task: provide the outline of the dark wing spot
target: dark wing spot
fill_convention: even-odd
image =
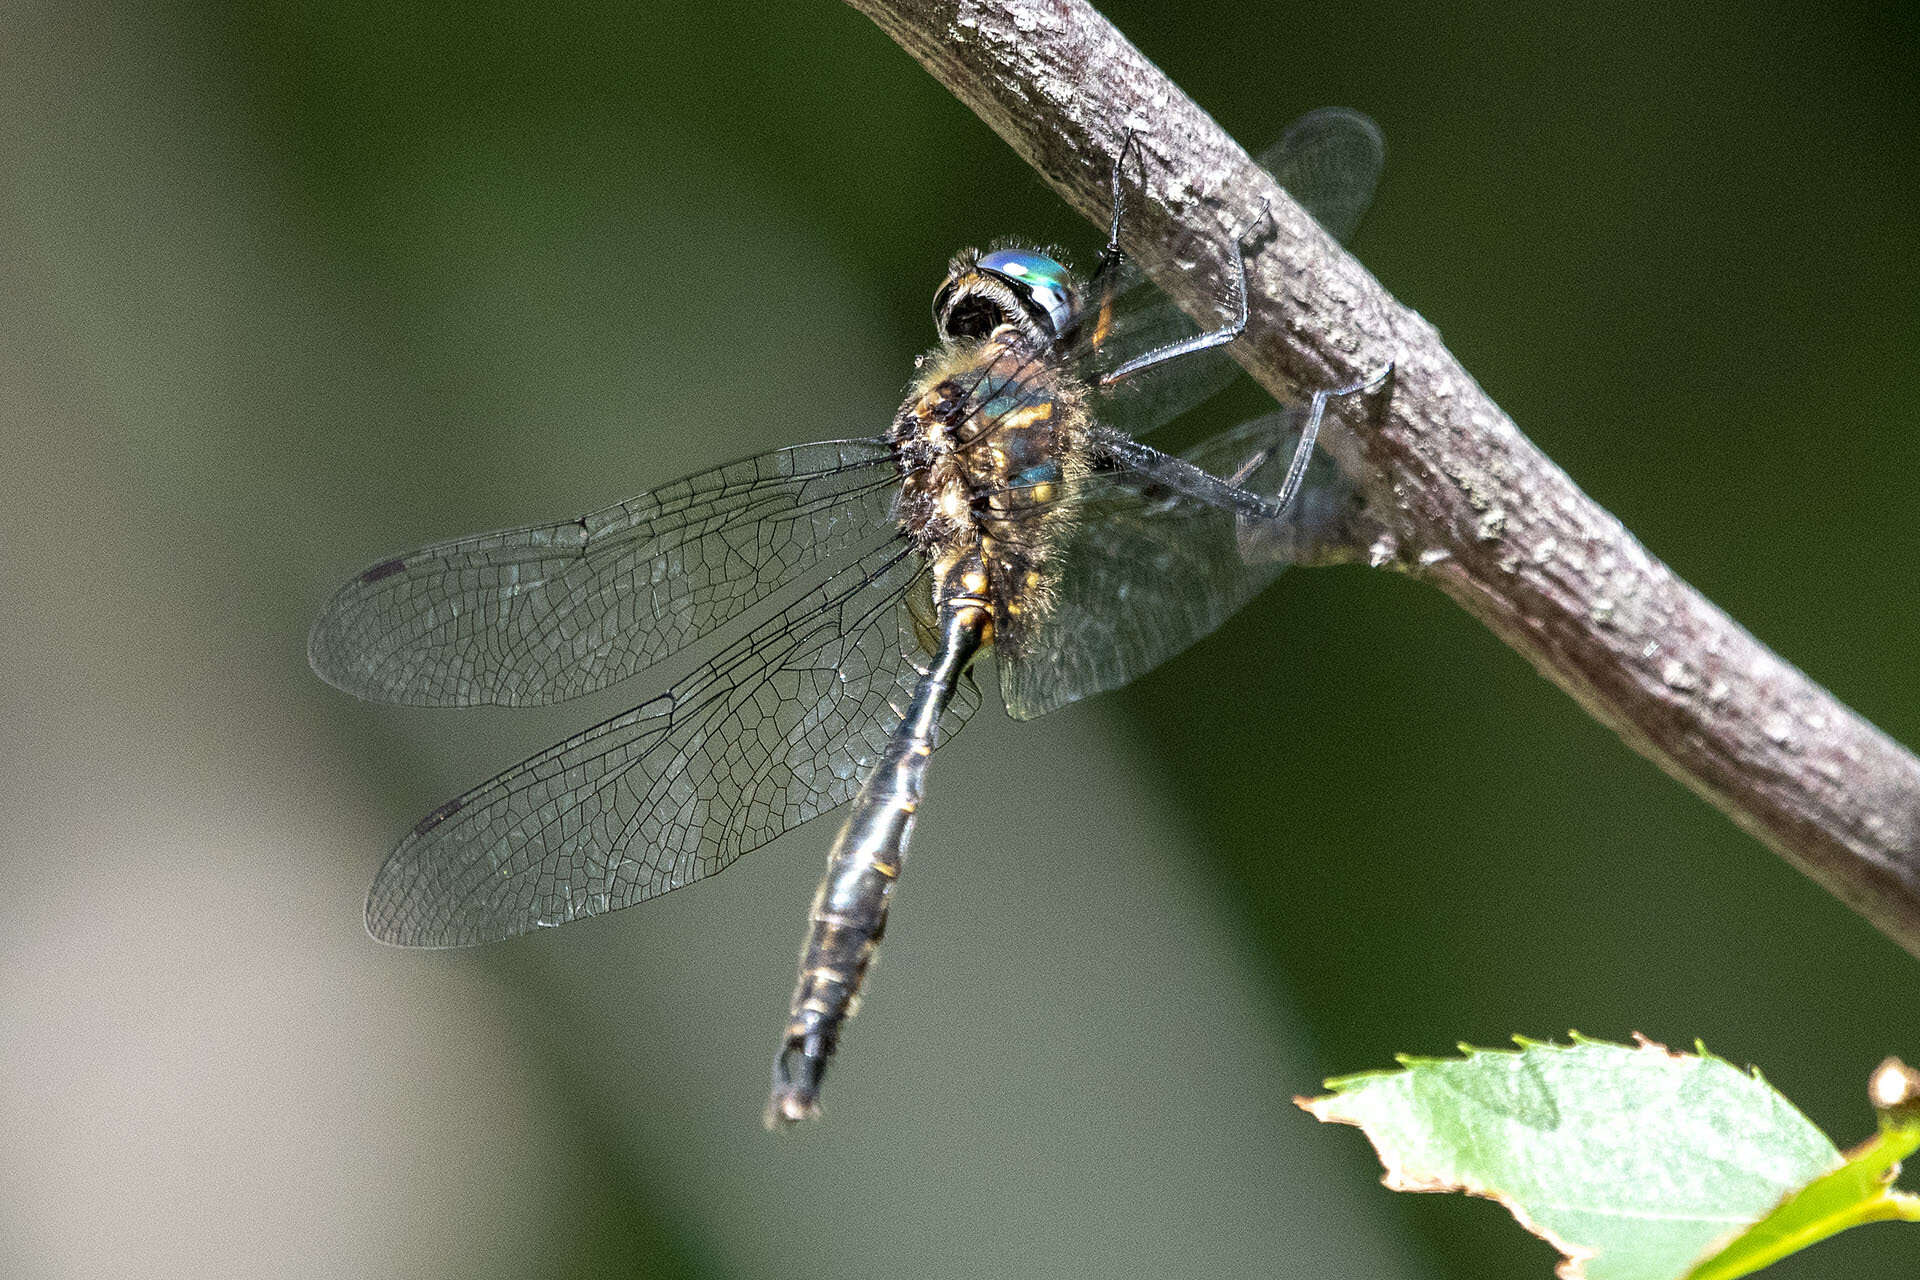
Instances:
[[[394,558],[376,565],[363,572],[358,580],[363,584],[373,584],[404,571],[406,565],[403,558]]]
[[[447,819],[464,807],[465,802],[464,798],[456,798],[445,803],[424,817],[416,826],[413,833],[417,837],[424,836]]]

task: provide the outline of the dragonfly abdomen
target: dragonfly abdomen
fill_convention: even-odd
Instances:
[[[853,806],[830,852],[827,872],[815,896],[789,1021],[774,1068],[774,1084],[767,1114],[768,1126],[794,1122],[817,1114],[820,1083],[844,1022],[852,1015],[867,968],[884,930],[891,896],[902,871],[916,813],[923,796],[927,762],[937,743],[939,723],[961,676],[990,633],[989,613],[978,599],[962,598],[943,605],[940,646],[933,662],[919,682],[909,707],[853,801]]]

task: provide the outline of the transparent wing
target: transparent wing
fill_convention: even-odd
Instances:
[[[1343,242],[1350,236],[1374,196],[1385,161],[1384,137],[1367,115],[1334,106],[1307,113],[1290,124],[1276,144],[1258,157],[1258,162],[1330,234]],[[1240,371],[1225,348],[1217,348],[1149,369],[1106,392],[1099,410],[1102,420],[1138,437],[1204,402],[1230,384]],[[1101,375],[1140,354],[1197,333],[1201,326],[1153,286],[1130,260],[1122,263],[1115,284],[1111,322],[1096,342],[1090,331],[1086,350],[1078,355],[1087,383],[1096,385]]]
[[[734,642],[660,696],[525,761],[431,814],[394,850],[369,891],[366,925],[377,939],[409,946],[457,946],[491,941],[632,905],[714,874],[744,853],[850,799],[897,724],[920,675],[923,626],[915,601],[927,592],[927,570],[904,542],[895,537]],[[978,689],[964,680],[943,720],[943,737],[955,732],[978,705]]]
[[[1292,558],[1298,530],[1324,524],[1353,496],[1350,484],[1324,455],[1315,457],[1298,497],[1276,528],[1251,526],[1232,512],[1180,494],[1134,473],[1100,475],[1077,499],[1053,606],[1024,636],[1018,650],[996,650],[1004,702],[1013,718],[1030,719],[1087,696],[1127,684],[1210,633],[1280,574]],[[1182,456],[1220,477],[1254,464],[1242,485],[1256,492],[1275,493],[1288,465],[1306,410],[1268,414],[1212,438]]]
[[[1256,160],[1335,240],[1347,241],[1373,199],[1385,162],[1385,141],[1377,124],[1364,114],[1348,108],[1326,107],[1304,114],[1289,125],[1278,142]]]
[[[579,519],[455,539],[376,564],[342,587],[315,623],[309,639],[309,659],[320,677],[345,691],[370,700],[423,706],[528,705],[555,702],[603,688],[670,655],[734,617],[777,586],[843,554],[888,522],[897,475],[884,441],[864,440],[813,444],[783,449],[693,475]]]

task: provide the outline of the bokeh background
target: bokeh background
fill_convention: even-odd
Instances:
[[[1387,1195],[1359,1134],[1315,1125],[1286,1101],[1326,1076],[1514,1034],[1645,1034],[1755,1063],[1843,1144],[1869,1132],[1865,1075],[1885,1052],[1920,1055],[1920,966],[1603,730],[1434,591],[1361,568],[1290,575],[1214,638],[1128,690],[1026,726],[986,713],[944,752],[883,963],[832,1079],[826,1124],[778,1138],[757,1124],[802,922],[831,824],[792,833],[715,881],[634,911],[473,953],[406,954],[364,938],[360,896],[390,843],[435,803],[618,705],[444,715],[356,705],[309,675],[304,631],[335,584],[380,556],[437,537],[591,509],[704,465],[789,442],[878,431],[929,332],[927,301],[953,248],[1014,231],[1094,249],[1099,237],[873,27],[841,5],[13,4],[0,27],[0,1273],[25,1276],[1545,1276],[1553,1255],[1484,1201]],[[1586,14],[1505,2],[1423,6],[1115,2],[1117,24],[1254,150],[1308,107],[1346,102],[1382,121],[1390,171],[1355,248],[1550,454],[1687,578],[1899,739],[1919,743],[1920,50],[1914,7],[1625,4]],[[1790,1261],[1783,1278],[1912,1276],[1914,1240],[1879,1226]],[[1216,415],[1258,411],[1250,386]]]

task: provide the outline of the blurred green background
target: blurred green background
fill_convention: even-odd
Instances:
[[[642,909],[479,952],[413,955],[366,941],[359,900],[391,841],[435,803],[619,704],[466,715],[372,709],[325,689],[304,666],[305,627],[338,581],[382,555],[441,536],[587,510],[709,464],[788,442],[878,431],[929,332],[929,296],[954,248],[1009,232],[1095,249],[1099,243],[1005,147],[857,14],[828,2],[715,6],[9,5],[0,15],[0,574],[0,815],[0,1270],[9,1275],[1544,1277],[1553,1255],[1484,1201],[1387,1195],[1358,1133],[1318,1127],[1287,1103],[1323,1077],[1517,1033],[1646,1034],[1756,1063],[1842,1144],[1866,1135],[1865,1075],[1885,1052],[1920,1055],[1915,962],[1616,740],[1434,591],[1364,569],[1292,574],[1211,640],[1128,690],[1026,726],[986,713],[943,754],[884,961],[834,1074],[825,1125],[776,1139],[757,1120],[827,823],[788,836],[716,881]],[[1389,175],[1354,248],[1553,457],[1683,575],[1897,738],[1920,743],[1914,480],[1920,461],[1920,109],[1915,8],[1658,4],[1579,14],[1537,7],[1125,3],[1106,12],[1250,149],[1324,102],[1373,113],[1389,138]],[[1881,1226],[1781,1266],[1783,1278],[1912,1276],[1913,1240]],[[1217,413],[1257,411],[1250,386]]]

